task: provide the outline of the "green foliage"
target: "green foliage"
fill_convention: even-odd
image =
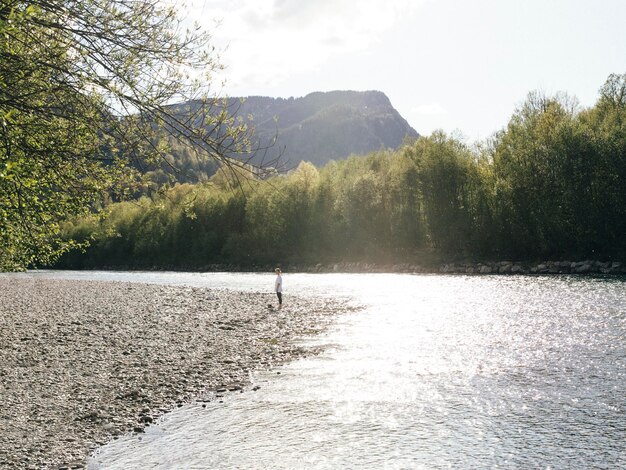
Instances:
[[[624,87],[624,77],[611,76],[602,90],[600,99],[596,107],[580,113],[567,97],[548,98],[532,93],[522,108],[514,114],[506,131],[499,137],[494,154],[497,197],[497,219],[501,221],[500,244],[508,255],[526,258],[532,256],[549,257],[622,256],[626,233],[625,218],[626,200],[623,189],[626,165],[624,140],[617,137],[624,132],[619,116],[623,114],[626,106],[619,96],[620,84]]]
[[[329,164],[320,169],[303,162],[292,172],[267,179],[242,179],[243,174],[229,167],[222,167],[206,184],[180,185],[137,202],[110,205],[109,216],[100,222],[90,217],[65,226],[65,239],[79,244],[92,235],[95,241],[84,257],[65,256],[62,266],[173,267],[202,269],[212,264],[232,263],[241,267],[279,263],[314,263],[338,261],[400,262],[416,260],[431,250],[444,259],[479,259],[594,258],[623,259],[626,252],[626,75],[613,75],[602,88],[597,105],[582,112],[568,96],[545,97],[534,92],[512,116],[506,128],[489,141],[474,147],[441,132],[421,138],[397,151],[382,151]]]
[[[237,156],[250,157],[249,127],[234,120],[223,107],[227,104],[210,93],[211,74],[221,69],[210,46],[208,34],[198,29],[183,32],[176,9],[158,0],[11,0],[0,3],[0,270],[17,270],[35,264],[48,264],[75,245],[75,240],[58,238],[60,226],[65,220],[97,210],[107,199],[120,200],[130,195],[146,192],[129,162],[142,169],[146,164],[153,173],[144,177],[143,185],[152,182],[163,183],[174,164],[183,163],[176,171],[193,172],[196,181],[205,181],[209,175],[201,173],[199,159],[211,159],[229,166],[246,167]],[[181,156],[163,171],[157,163],[167,163],[171,147]],[[194,100],[186,109],[172,108],[169,103],[183,100]]]
[[[464,144],[440,132],[435,132],[431,137],[420,139],[409,153],[417,168],[417,179],[425,206],[425,215],[433,244],[444,252],[452,254],[464,252],[471,237],[472,229],[471,219],[473,182],[477,178],[473,155]]]
[[[102,164],[105,159],[101,145],[95,140],[92,125],[100,121],[101,117],[96,110],[101,102],[97,95],[88,96],[64,85],[66,78],[62,71],[73,62],[65,41],[49,36],[42,29],[26,30],[33,17],[48,18],[39,8],[16,3],[10,10],[8,6],[0,10],[0,34],[0,54],[3,63],[0,78],[0,270],[21,269],[36,260],[46,263],[54,260],[56,255],[74,246],[73,240],[64,242],[54,237],[62,221],[69,215],[85,214],[87,209],[100,199],[100,193],[112,184],[113,179],[119,177],[119,167],[111,162],[107,165]],[[54,61],[55,67],[39,67],[41,61]]]

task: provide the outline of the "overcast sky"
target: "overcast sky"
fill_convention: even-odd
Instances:
[[[505,125],[514,110],[531,90],[541,90],[549,94],[564,91],[578,98],[583,107],[595,104],[599,89],[610,73],[626,73],[626,0],[280,0],[189,0],[189,16],[211,29],[226,68],[226,93],[231,96],[300,97],[314,91],[347,90],[380,90],[419,133],[428,134],[439,128],[449,132],[459,130],[471,141],[487,137]],[[216,28],[215,19],[222,23]]]

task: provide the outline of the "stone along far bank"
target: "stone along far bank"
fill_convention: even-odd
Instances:
[[[273,293],[249,293],[133,283],[15,278],[10,276],[0,276],[0,417],[0,468],[83,468],[87,457],[97,447],[125,432],[139,432],[165,412],[192,400],[211,400],[223,393],[238,392],[255,387],[250,382],[251,370],[271,366],[310,352],[294,344],[295,337],[318,332],[330,323],[333,314],[351,309],[345,301],[316,298],[291,298],[283,311],[270,310],[267,305],[275,302]]]

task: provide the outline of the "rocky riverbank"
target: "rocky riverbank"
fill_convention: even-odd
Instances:
[[[275,301],[273,294],[247,293],[131,283],[18,279],[0,275],[0,468],[83,468],[87,457],[94,448],[125,432],[139,432],[165,412],[196,398],[206,399],[251,388],[250,373],[253,369],[271,366],[310,352],[295,345],[293,341],[299,335],[314,334],[330,323],[333,314],[351,309],[345,301],[314,298],[290,298],[282,311],[270,310],[267,305]]]
[[[592,274],[621,275],[626,274],[626,265],[620,262],[610,261],[601,262],[601,261],[586,260],[577,262],[567,261],[548,261],[537,263],[533,263],[506,261],[487,263],[453,263],[440,266],[440,272],[445,273],[488,274]]]
[[[500,261],[429,263],[425,264],[415,263],[392,263],[384,264],[378,263],[343,261],[334,263],[302,264],[288,264],[281,266],[286,272],[315,273],[383,273],[442,274],[593,274],[620,275],[626,274],[626,263],[618,261],[581,260],[583,261]],[[153,267],[154,271],[227,272],[273,272],[275,266],[266,265],[244,266],[225,264],[210,264],[198,269],[175,266]],[[129,270],[129,266],[111,266],[105,269],[120,270]]]
[[[288,267],[290,272],[310,272],[321,273],[336,272],[359,273],[447,273],[470,274],[596,274],[619,275],[626,274],[626,264],[614,261],[603,261],[585,260],[583,261],[546,261],[533,263],[518,261],[483,262],[469,263],[449,263],[425,266],[411,263],[389,264],[384,265],[358,262],[344,262],[325,265],[321,264],[305,267]]]
[[[594,274],[620,275],[626,274],[626,264],[614,261],[604,261],[586,260],[582,261],[550,261],[536,262],[510,261],[488,262],[464,262],[429,265],[422,265],[414,263],[381,264],[362,262],[341,262],[328,264],[306,265],[288,265],[285,270],[291,272],[327,273],[409,273],[436,274],[440,273],[473,274]],[[266,272],[271,271],[270,267],[263,267],[258,270]],[[222,266],[217,271],[226,269]],[[211,266],[206,271],[212,271]]]
[[[435,263],[422,264],[416,263],[392,263],[386,264],[363,262],[349,262],[321,263],[313,265],[299,264],[287,264],[281,267],[288,272],[315,273],[419,273],[428,274],[449,273],[472,274],[591,274],[622,275],[626,274],[626,263],[618,261],[605,261],[593,260],[571,261],[543,261],[539,262],[519,261],[448,262],[439,264]],[[275,265],[264,265],[244,266],[225,264],[205,265],[200,269],[189,267],[166,266],[162,267],[156,266],[151,270],[159,271],[164,270],[197,272],[273,272]],[[111,266],[104,269],[117,270],[129,270],[130,266]]]

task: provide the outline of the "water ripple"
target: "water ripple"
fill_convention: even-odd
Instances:
[[[161,469],[254,468],[551,468],[626,468],[626,419],[624,395],[626,388],[626,291],[623,279],[597,279],[572,276],[543,277],[364,275],[302,275],[284,276],[292,293],[351,296],[369,307],[361,314],[342,316],[326,335],[308,340],[316,345],[331,345],[322,355],[297,361],[282,368],[280,376],[268,371],[254,377],[263,386],[259,391],[234,395],[204,408],[192,404],[169,415],[141,437],[127,436],[104,447],[89,461],[92,469],[156,468]],[[229,278],[194,275],[190,282],[234,288],[260,289],[269,278],[258,274]]]

